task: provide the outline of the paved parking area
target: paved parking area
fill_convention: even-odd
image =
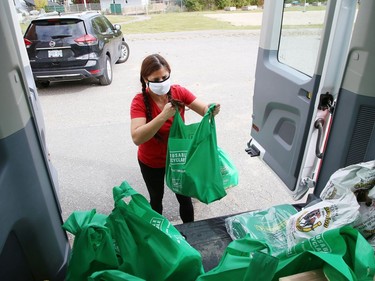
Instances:
[[[253,87],[256,61],[259,39],[259,31],[211,31],[209,32],[196,32],[130,35],[126,37],[130,48],[130,57],[127,63],[114,66],[114,82],[109,86],[100,86],[94,81],[62,83],[52,83],[50,87],[39,91],[45,117],[47,139],[52,160],[58,170],[60,187],[59,193],[64,220],[75,210],[90,210],[94,208],[100,213],[109,214],[113,208],[112,187],[125,180],[140,193],[148,197],[146,189],[140,173],[136,157],[137,147],[131,142],[129,109],[131,100],[140,89],[139,75],[140,65],[145,56],[152,53],[159,53],[167,58],[172,68],[171,77],[173,81],[188,88],[204,101],[211,102],[219,102],[222,106],[221,113],[216,117],[218,143],[232,158],[239,171],[239,185],[228,190],[228,195],[221,200],[208,205],[195,201],[196,220],[262,208],[291,201],[291,199],[278,179],[259,159],[249,157],[244,150],[250,138]],[[178,205],[173,193],[166,188],[164,203],[164,215],[174,223],[179,223]],[[201,120],[194,112],[187,112],[187,123]]]

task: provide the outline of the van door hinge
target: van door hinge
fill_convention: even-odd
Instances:
[[[255,145],[250,142],[253,140],[250,140],[247,144],[247,148],[245,148],[245,150],[251,157],[255,157],[260,155],[260,151]]]
[[[328,92],[324,93],[326,94],[321,94],[320,97],[318,108],[320,110],[324,111],[328,109],[331,114],[333,114],[335,107],[334,99],[332,95]]]

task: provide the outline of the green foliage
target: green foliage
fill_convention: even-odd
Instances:
[[[244,6],[246,6],[250,4],[250,1],[248,0],[233,0],[233,6],[237,7],[235,8],[240,8]]]
[[[232,0],[215,0],[217,8],[220,9],[224,9],[226,7],[233,6],[233,4]]]
[[[230,7],[234,6],[238,8],[240,8],[244,6],[253,5],[257,5],[255,6],[262,7],[264,3],[264,1],[262,0],[215,0],[215,6],[218,7],[216,8],[221,10],[224,9],[226,7]]]
[[[190,11],[202,11],[204,6],[203,5],[200,0],[185,0],[185,5],[187,10]]]
[[[204,6],[204,10],[210,10],[212,11],[217,9],[217,7],[215,1],[216,0],[208,0],[204,1],[205,5]]]
[[[40,10],[40,9],[45,7],[47,4],[47,0],[34,0],[34,2],[36,10]]]

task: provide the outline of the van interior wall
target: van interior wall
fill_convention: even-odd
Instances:
[[[0,1],[0,48],[2,52],[2,61],[0,71],[1,92],[0,97],[0,220],[1,227],[0,236],[0,272],[1,280],[64,280],[67,262],[70,250],[70,246],[66,234],[61,227],[62,220],[59,206],[56,200],[41,142],[29,105],[29,86],[26,81],[25,68],[29,64],[19,24],[16,20],[14,4],[12,0]]]
[[[375,82],[372,75],[375,71],[375,38],[367,35],[372,33],[375,27],[375,18],[372,13],[375,11],[375,5],[374,1],[368,0],[360,2],[349,51],[349,55],[342,85],[339,94],[333,118],[331,132],[328,141],[320,174],[315,192],[318,196],[330,177],[336,170],[350,165],[375,159]]]

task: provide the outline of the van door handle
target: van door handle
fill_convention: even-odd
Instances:
[[[323,133],[324,119],[320,118],[315,121],[314,126],[317,130],[318,128],[318,135],[316,143],[316,150],[315,148],[316,157],[319,157],[317,158],[322,159],[324,153],[320,150],[321,148],[322,143],[323,139]]]

